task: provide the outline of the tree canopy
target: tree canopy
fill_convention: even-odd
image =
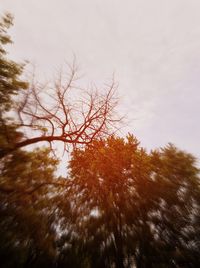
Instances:
[[[68,179],[55,176],[55,171],[57,160],[49,158],[47,150],[38,150],[28,153],[19,153],[5,163],[2,170],[0,190],[1,204],[1,233],[0,261],[7,267],[23,267],[37,267],[45,264],[51,267],[175,267],[199,267],[199,232],[200,190],[199,171],[193,156],[178,149],[173,144],[147,154],[134,137],[129,135],[126,139],[115,137],[111,137],[105,140],[95,141],[83,149],[75,149],[69,164],[70,173]],[[8,255],[13,257],[8,259]]]

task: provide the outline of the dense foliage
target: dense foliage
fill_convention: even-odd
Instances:
[[[1,202],[1,232],[0,261],[7,267],[39,267],[43,264],[54,267],[135,267],[184,267],[199,267],[199,245],[200,231],[199,227],[200,203],[200,194],[199,171],[196,167],[195,160],[193,156],[182,151],[171,145],[149,154],[139,146],[137,141],[133,136],[129,136],[125,139],[112,137],[106,140],[96,141],[84,149],[74,151],[69,166],[70,172],[69,179],[57,178],[54,174],[57,161],[48,156],[48,150],[39,150],[29,153],[19,153],[4,164],[2,170],[0,194]]]
[[[75,151],[70,164],[73,187],[71,201],[75,203],[78,216],[76,224],[81,230],[80,236],[84,236],[85,246],[84,253],[88,253],[88,257],[91,261],[90,267],[130,267],[134,264],[138,267],[199,267],[198,253],[200,249],[199,244],[199,232],[200,192],[199,171],[195,165],[195,160],[193,156],[177,149],[172,145],[148,154],[138,146],[138,141],[129,135],[126,141],[120,138],[111,138],[105,141],[97,142],[92,146],[82,151]]]
[[[20,79],[20,77],[23,71],[24,66],[23,64],[19,64],[7,58],[7,52],[4,46],[12,43],[11,39],[7,32],[7,31],[13,22],[13,17],[9,14],[5,14],[2,18],[0,22],[0,154],[6,148],[12,148],[14,143],[22,137],[22,133],[18,131],[16,126],[8,115],[8,113],[14,105],[13,100],[13,96],[17,94],[21,91],[27,88],[28,84]]]

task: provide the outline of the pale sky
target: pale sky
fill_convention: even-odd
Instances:
[[[0,0],[1,15],[5,10],[11,12],[15,16],[14,27],[9,31],[15,44],[9,49],[11,58],[18,61],[29,60],[36,65],[38,76],[46,79],[55,75],[55,71],[66,61],[70,61],[75,54],[81,70],[84,75],[83,82],[93,81],[97,83],[101,83],[112,77],[113,71],[119,84],[118,94],[121,98],[121,110],[127,114],[129,125],[123,129],[123,133],[131,132],[139,139],[144,147],[151,149],[163,146],[170,142],[200,158],[200,122],[199,118],[200,110],[200,0],[82,0]]]

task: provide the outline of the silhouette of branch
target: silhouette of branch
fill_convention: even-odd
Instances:
[[[77,78],[77,68],[74,63],[70,68],[67,80],[64,81],[61,74],[52,87],[48,84],[42,85],[33,82],[29,89],[24,92],[16,108],[16,112],[18,117],[18,121],[15,125],[24,132],[27,131],[27,137],[23,136],[21,140],[17,142],[13,142],[13,145],[9,148],[0,149],[0,159],[13,151],[26,146],[40,142],[48,142],[52,149],[52,143],[58,141],[63,142],[65,151],[69,151],[69,145],[75,146],[80,145],[84,145],[90,143],[93,139],[106,136],[112,134],[114,130],[113,126],[120,122],[122,118],[115,118],[115,109],[118,103],[118,100],[115,96],[117,86],[113,78],[110,85],[106,85],[106,89],[103,94],[92,88],[89,90],[80,89],[76,84]]]

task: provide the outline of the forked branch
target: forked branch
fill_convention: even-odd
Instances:
[[[81,89],[77,84],[77,68],[73,65],[65,80],[61,74],[53,85],[48,84],[42,85],[33,82],[30,86],[28,90],[24,91],[16,107],[16,112],[18,120],[16,126],[24,133],[26,133],[21,140],[13,144],[13,146],[7,149],[0,150],[0,158],[19,148],[32,144],[45,141],[49,143],[52,149],[52,143],[58,141],[63,142],[65,152],[69,150],[71,146],[84,145],[89,143],[94,139],[112,134],[113,130],[113,125],[121,121],[121,118],[115,118],[116,113],[115,110],[118,100],[115,96],[115,93],[117,86],[113,79],[109,85],[106,85],[106,88],[100,91],[93,88],[87,89],[89,90]]]

